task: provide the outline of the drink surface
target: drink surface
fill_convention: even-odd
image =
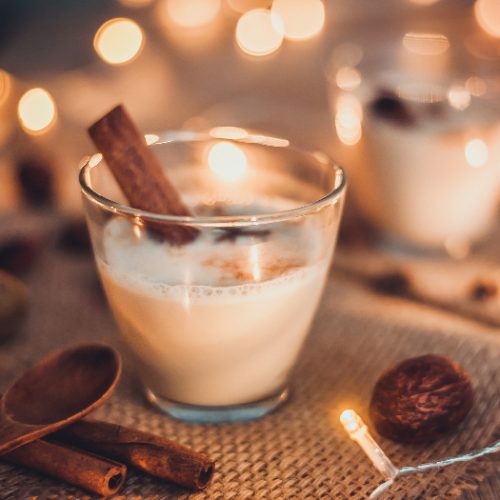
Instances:
[[[194,405],[221,406],[252,402],[274,394],[283,388],[305,338],[321,295],[330,258],[321,254],[321,231],[307,221],[252,228],[240,228],[235,231],[215,230],[203,231],[195,242],[181,247],[173,247],[146,236],[144,232],[125,219],[110,220],[104,232],[103,241],[105,259],[98,262],[101,275],[110,304],[121,331],[135,357],[144,381],[154,393],[171,400]],[[245,208],[253,213],[274,211],[285,202],[266,203]]]

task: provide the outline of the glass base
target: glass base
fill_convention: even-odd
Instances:
[[[145,387],[146,396],[149,402],[168,415],[179,420],[195,423],[232,423],[245,421],[260,418],[268,414],[274,410],[288,399],[289,392],[288,387],[267,398],[252,403],[230,406],[201,406],[186,404],[175,401],[169,400],[161,396],[156,395],[151,389]]]

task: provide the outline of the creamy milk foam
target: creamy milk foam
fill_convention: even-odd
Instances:
[[[156,241],[142,234],[126,220],[114,219],[106,227],[103,244],[107,262],[99,261],[99,268],[111,307],[124,337],[135,354],[145,382],[156,395],[185,404],[213,406],[232,405],[251,402],[273,395],[283,388],[305,338],[320,298],[330,257],[319,258],[320,233],[317,228],[292,225],[259,235],[227,238],[227,233],[203,233],[191,244],[178,248]]]

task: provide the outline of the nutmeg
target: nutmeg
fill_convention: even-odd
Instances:
[[[370,405],[370,417],[377,431],[383,436],[395,441],[404,442],[422,442],[432,440],[456,427],[467,415],[473,405],[473,390],[468,376],[458,364],[444,357],[436,355],[425,355],[406,360],[382,374],[375,386]]]

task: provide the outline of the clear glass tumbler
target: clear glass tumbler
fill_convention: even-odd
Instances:
[[[132,355],[149,400],[171,416],[189,421],[214,422],[246,420],[264,415],[286,400],[289,375],[306,337],[319,302],[332,257],[341,215],[346,182],[343,171],[322,153],[302,151],[291,146],[287,140],[270,137],[231,127],[219,127],[207,132],[173,132],[154,137],[153,149],[193,215],[188,217],[178,217],[145,212],[129,207],[99,154],[94,156],[81,168],[80,179],[86,213],[97,264],[109,303],[122,335]],[[148,230],[152,223],[168,227],[174,225],[187,226],[197,231],[197,238],[189,244],[173,246]]]

